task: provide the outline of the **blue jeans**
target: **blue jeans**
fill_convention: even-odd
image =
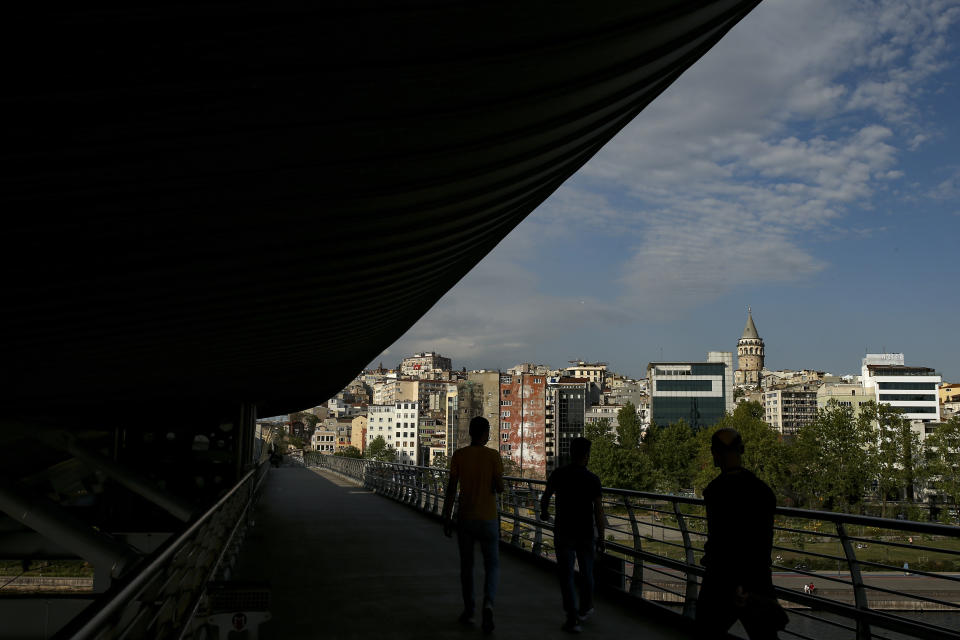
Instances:
[[[564,609],[568,617],[572,617],[593,607],[594,575],[594,562],[595,542],[593,538],[579,538],[558,536],[555,541],[559,579]],[[575,590],[574,560],[579,564],[580,575],[579,606],[578,608]]]
[[[475,610],[474,577],[474,544],[479,542],[484,564],[484,593],[483,606],[493,608],[499,575],[499,520],[465,520],[458,523],[457,534],[460,559],[460,573],[464,610],[473,613]]]

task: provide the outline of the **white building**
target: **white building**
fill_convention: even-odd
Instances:
[[[883,403],[902,410],[904,417],[912,421],[933,422],[940,422],[940,406],[938,400],[938,388],[943,379],[932,368],[905,366],[903,353],[891,354],[868,354],[863,358],[861,380],[864,388],[872,388],[875,400],[878,404]]]
[[[724,394],[725,409],[727,413],[732,413],[734,409],[734,395],[733,397],[734,383],[733,353],[722,351],[711,351],[707,353],[707,362],[717,362],[725,364],[724,383]]]
[[[368,405],[367,442],[367,448],[377,436],[382,436],[388,446],[392,447],[397,453],[397,461],[406,464],[416,464],[417,459],[419,410],[418,402],[397,402],[390,405]]]

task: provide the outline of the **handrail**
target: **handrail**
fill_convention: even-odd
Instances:
[[[892,599],[904,607],[960,612],[960,578],[918,566],[913,570],[876,562],[863,557],[868,552],[856,549],[858,542],[897,553],[908,549],[920,554],[936,554],[950,559],[960,572],[960,549],[936,546],[937,540],[960,541],[960,527],[939,524],[784,507],[775,508],[775,552],[795,557],[796,567],[789,570],[778,557],[776,595],[787,604],[792,621],[843,627],[855,631],[857,640],[870,640],[878,628],[920,638],[939,637],[960,640],[960,631],[925,620],[902,616],[894,610],[872,608]],[[603,488],[608,524],[607,562],[601,570],[610,571],[610,562],[619,563],[614,583],[629,594],[673,610],[678,615],[691,616],[703,570],[699,563],[706,531],[704,501],[699,498],[620,489]],[[434,515],[443,504],[446,470],[306,452],[304,465],[329,469],[350,478],[379,493]],[[502,542],[537,556],[553,560],[552,522],[539,521],[539,501],[545,481],[523,478],[505,477],[506,492],[500,500]],[[870,568],[895,570],[936,585],[940,591],[894,589]],[[808,594],[782,580],[791,576],[826,580],[828,587]],[[894,540],[852,534],[849,529],[875,528]],[[818,612],[838,615],[848,620],[848,626],[817,616]],[[782,635],[807,638],[790,624]],[[928,538],[915,545],[906,543],[907,535]],[[830,549],[805,548],[811,544],[823,544]],[[839,566],[847,567],[844,576],[840,576]],[[829,563],[829,574],[823,572],[825,563]]]
[[[125,609],[132,605],[133,601],[152,585],[153,581],[164,571],[168,569],[175,556],[189,545],[195,536],[230,506],[242,515],[252,499],[265,473],[267,463],[262,463],[257,467],[249,470],[229,491],[178,535],[167,540],[152,554],[141,562],[141,566],[134,567],[132,574],[128,578],[119,580],[93,603],[56,634],[55,638],[82,640],[88,638],[95,638],[109,629],[114,618],[124,613]],[[230,523],[229,531],[235,532],[237,523]],[[229,544],[229,539],[223,539],[221,548]],[[243,505],[231,505],[242,498]],[[190,623],[189,618],[181,622],[185,625]],[[246,496],[241,493],[245,488],[249,491]],[[207,567],[208,572],[217,567]],[[200,583],[200,587],[205,584],[205,580]],[[217,559],[222,556],[218,552]]]

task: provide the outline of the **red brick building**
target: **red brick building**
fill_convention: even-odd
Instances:
[[[546,377],[538,374],[521,373],[516,375],[502,374],[500,378],[500,426],[499,439],[501,456],[512,463],[514,475],[528,478],[545,479],[547,473],[545,444],[546,440],[545,433]]]

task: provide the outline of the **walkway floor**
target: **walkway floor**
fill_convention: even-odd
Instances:
[[[270,470],[256,514],[256,525],[249,530],[236,573],[237,580],[267,580],[272,590],[272,620],[262,627],[261,639],[336,638],[411,638],[426,639],[483,637],[479,628],[463,628],[455,621],[462,607],[459,593],[458,562],[455,540],[444,538],[439,522],[410,508],[358,487],[332,473],[293,467]],[[559,591],[553,574],[510,554],[501,554],[501,577],[497,600],[494,639],[520,638],[542,640],[571,637],[558,629],[563,620]],[[651,619],[597,595],[597,615],[584,624],[583,637],[624,638],[642,636],[646,640],[683,637],[680,629],[656,618]]]

